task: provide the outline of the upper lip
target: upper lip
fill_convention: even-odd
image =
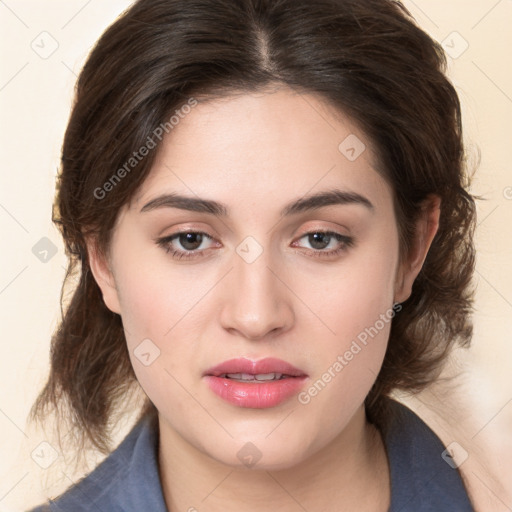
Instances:
[[[274,358],[266,358],[255,361],[245,358],[235,358],[223,362],[210,368],[204,372],[203,376],[219,376],[225,374],[234,374],[243,373],[255,375],[261,374],[276,373],[297,377],[307,376],[304,372],[290,364],[282,360]]]

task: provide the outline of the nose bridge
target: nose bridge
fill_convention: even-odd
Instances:
[[[276,262],[272,262],[271,251],[265,249],[253,239],[249,237],[237,247],[233,262],[234,267],[230,275],[221,321],[225,329],[234,329],[247,338],[255,339],[260,338],[277,329],[287,329],[293,320],[292,306],[286,291],[286,286],[276,276],[276,270],[279,266]]]

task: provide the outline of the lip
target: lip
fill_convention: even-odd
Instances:
[[[240,407],[260,409],[274,407],[285,401],[300,391],[308,377],[303,371],[284,361],[273,358],[266,358],[256,361],[244,358],[236,358],[221,363],[204,372],[203,377],[211,390],[217,395],[232,405]],[[223,374],[244,373],[253,374],[280,373],[287,376],[287,378],[273,381],[257,381],[243,382],[223,377]]]
[[[235,358],[223,362],[205,371],[203,376],[219,376],[228,373],[247,373],[251,374],[280,373],[296,377],[302,377],[307,376],[305,373],[292,365],[282,360],[274,358],[266,358],[255,361],[245,358]]]

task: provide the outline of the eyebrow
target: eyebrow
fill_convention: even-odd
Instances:
[[[322,192],[300,198],[286,205],[280,212],[280,216],[287,216],[334,205],[361,205],[373,212],[375,207],[367,198],[357,193],[335,189]],[[229,217],[229,209],[225,204],[212,200],[195,197],[186,196],[173,193],[158,196],[150,201],[141,208],[140,213],[152,211],[162,208],[176,208],[184,210],[211,214],[218,217]]]

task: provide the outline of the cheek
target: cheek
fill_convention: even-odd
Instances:
[[[334,270],[330,270],[314,277],[305,273],[294,282],[300,283],[300,295],[306,299],[322,324],[322,338],[332,350],[343,348],[347,341],[354,339],[367,328],[372,326],[393,306],[397,256],[396,252],[379,250],[378,246],[351,255]],[[378,326],[382,328],[380,321]]]
[[[173,415],[186,416],[187,397],[179,383],[184,381],[179,369],[185,367],[191,368],[192,355],[195,348],[194,339],[199,338],[194,333],[194,326],[187,322],[188,318],[187,314],[198,300],[190,287],[170,276],[161,275],[154,266],[149,265],[137,271],[129,271],[128,265],[120,294],[123,324],[130,359],[137,380],[144,391],[158,409],[170,411]],[[179,343],[175,342],[179,336]]]
[[[203,312],[207,296],[218,279],[217,275],[201,275],[191,266],[176,265],[166,260],[166,256],[146,249],[145,253],[134,251],[123,253],[127,255],[116,262],[116,280],[124,330],[131,362],[138,381],[148,396],[159,406],[162,399],[169,408],[171,404],[166,402],[164,398],[171,396],[184,398],[182,403],[178,400],[171,400],[174,411],[178,413],[187,401],[183,390],[177,382],[183,382],[184,368],[196,368],[194,357],[200,349],[199,344],[202,326],[197,316]]]
[[[153,251],[146,251],[146,254],[133,252],[127,257],[120,260],[117,266],[118,291],[124,326],[128,336],[129,343],[133,344],[145,338],[154,339],[159,345],[167,343],[171,340],[176,329],[180,323],[197,305],[206,294],[211,286],[210,280],[194,275],[195,270],[190,267],[172,265],[171,261],[166,261],[166,257],[162,250],[163,255]]]
[[[312,417],[322,418],[323,427],[334,435],[362,403],[370,390],[380,370],[386,351],[392,320],[395,315],[393,308],[397,252],[384,250],[381,243],[372,246],[371,250],[361,251],[352,258],[347,258],[346,265],[340,265],[336,279],[309,281],[309,297],[316,309],[323,324],[322,335],[316,334],[317,343],[312,344],[310,351],[310,360],[316,362],[310,384],[298,401],[316,412]]]
[[[378,286],[370,279],[372,274],[368,271],[365,275],[366,282],[353,275],[344,281],[344,289],[328,295],[330,300],[321,307],[323,321],[329,328],[331,332],[324,333],[321,344],[317,344],[313,347],[315,359],[324,365],[316,370],[325,371],[326,366],[332,372],[332,367],[335,362],[341,362],[342,368],[338,365],[338,373],[343,375],[345,393],[351,388],[358,387],[364,382],[370,383],[379,371],[386,350],[392,319],[394,315],[392,308],[393,304],[392,286]]]

